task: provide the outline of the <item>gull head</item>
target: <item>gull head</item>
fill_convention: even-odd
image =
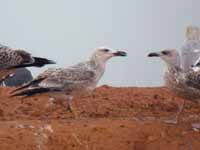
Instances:
[[[97,48],[92,56],[92,59],[99,60],[97,61],[105,62],[111,58],[117,56],[127,56],[127,53],[123,51],[113,51],[107,48],[101,47],[102,48]]]
[[[163,50],[159,52],[153,52],[148,54],[148,57],[159,57],[169,66],[175,66],[175,65],[179,67],[180,67],[180,57],[178,51],[174,49],[169,49],[167,50]]]

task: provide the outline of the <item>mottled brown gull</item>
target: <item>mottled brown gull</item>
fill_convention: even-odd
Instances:
[[[47,64],[55,64],[55,62],[51,60],[45,59],[47,58],[35,57],[31,56],[31,54],[23,50],[19,49],[13,49],[7,46],[1,45],[0,43],[0,80],[2,81],[6,79],[9,75],[9,74],[14,73],[16,68],[33,67],[42,67]]]
[[[57,93],[66,95],[68,97],[66,97],[68,101],[68,109],[72,111],[71,102],[72,100],[74,95],[78,95],[92,91],[97,85],[98,82],[101,78],[104,73],[106,65],[106,62],[111,58],[115,56],[126,56],[126,53],[122,51],[118,51],[114,52],[106,48],[97,48],[91,58],[87,61],[78,64],[70,67],[62,68],[52,68],[47,70],[42,73],[34,80],[22,87],[12,91],[16,93],[11,96],[31,96],[40,93],[45,93],[49,92],[51,96]]]
[[[150,53],[148,56],[151,57],[159,57],[164,61],[167,66],[164,77],[165,83],[166,86],[176,95],[183,98],[184,99],[189,100],[195,102],[200,102],[200,72],[198,71],[194,71],[191,66],[190,69],[188,71],[184,71],[184,69],[182,69],[181,64],[180,56],[177,50],[162,50],[164,51]],[[179,111],[177,114],[176,119],[182,110],[184,106],[184,104],[179,106]]]

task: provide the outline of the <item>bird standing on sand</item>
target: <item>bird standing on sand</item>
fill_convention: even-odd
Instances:
[[[55,68],[49,69],[40,74],[37,78],[23,86],[13,91],[15,94],[11,95],[14,96],[31,96],[39,93],[43,93],[50,92],[51,95],[57,93],[61,93],[67,96],[68,104],[68,109],[72,111],[73,111],[71,104],[74,95],[78,95],[83,93],[92,91],[96,87],[98,82],[101,78],[104,73],[105,69],[106,62],[111,58],[115,56],[126,56],[126,52],[120,51],[112,52],[112,51],[106,48],[97,48],[91,58],[87,61],[78,64],[70,67],[64,68]]]
[[[184,71],[181,66],[181,60],[178,51],[174,50],[162,50],[164,51],[150,53],[148,56],[149,57],[159,57],[166,63],[167,67],[167,69],[164,76],[165,84],[174,94],[187,100],[190,100],[194,102],[200,102],[200,72],[198,71],[194,71],[191,66],[189,70],[190,71]],[[184,104],[180,106],[179,105],[179,110],[176,116],[176,119],[182,110],[184,106]],[[176,121],[177,123],[177,120],[175,120]]]
[[[167,66],[167,69],[164,76],[165,84],[174,94],[184,99],[190,100],[194,102],[200,102],[200,72],[199,68],[200,64],[200,28],[198,27],[192,26],[188,26],[186,30],[186,40],[181,48],[181,55],[179,55],[178,51],[174,50],[164,50],[160,52],[152,53],[151,53],[147,56],[152,57],[159,57],[164,60]],[[184,107],[184,101],[183,104],[179,106],[179,110],[175,118],[176,118],[175,122],[177,122],[178,115],[181,113]]]
[[[9,75],[14,73],[16,68],[33,67],[42,67],[47,64],[55,64],[55,62],[51,60],[49,60],[45,58],[35,57],[31,56],[31,54],[23,50],[17,49],[12,49],[6,46],[0,44],[0,82],[1,82],[6,79]]]

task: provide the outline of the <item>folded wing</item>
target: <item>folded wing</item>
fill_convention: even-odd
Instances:
[[[12,93],[16,93],[11,96],[31,96],[35,94],[41,93],[45,93],[51,91],[64,91],[65,93],[69,93],[75,90],[80,90],[95,80],[95,72],[81,68],[69,68],[63,69],[59,68],[61,69],[49,69],[47,70],[43,73],[39,75],[36,79],[25,85],[13,91]]]

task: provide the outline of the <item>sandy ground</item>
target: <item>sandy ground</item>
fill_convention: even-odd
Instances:
[[[134,87],[128,88],[115,88],[106,86],[102,86],[95,91],[92,95],[81,97],[75,99],[73,105],[77,112],[76,116],[66,110],[67,103],[60,98],[54,103],[50,102],[48,95],[40,95],[30,98],[9,98],[9,92],[13,89],[5,88],[0,88],[0,150],[161,150],[200,150],[200,124],[200,105],[186,101],[185,108],[180,115],[177,125],[173,123],[176,114],[178,110],[178,106],[182,104],[183,100],[173,96],[165,87],[151,88],[138,88]]]

